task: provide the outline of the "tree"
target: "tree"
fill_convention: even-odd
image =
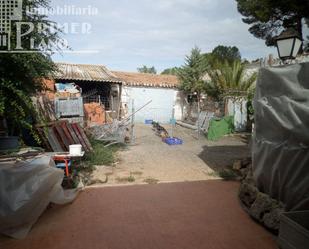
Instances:
[[[175,67],[166,69],[164,71],[163,70],[161,74],[164,75],[178,75],[178,72],[180,68],[178,67]]]
[[[241,55],[239,49],[235,46],[226,46],[220,45],[213,49],[213,50],[211,54],[210,55],[206,55],[206,59],[208,59],[213,66],[227,62],[230,64],[231,64],[235,61],[240,61],[241,59]]]
[[[137,68],[137,69],[139,73],[144,73],[153,74],[157,74],[157,71],[154,66],[150,67],[148,67],[145,65],[141,66],[143,67]]]
[[[257,74],[255,73],[251,75],[246,75],[245,65],[239,61],[235,61],[232,66],[226,62],[221,65],[220,69],[208,70],[209,77],[211,79],[206,86],[206,92],[217,99],[221,100],[227,96],[238,98],[236,97],[247,97],[254,88],[257,77]]]
[[[31,101],[31,96],[43,89],[42,79],[51,76],[56,69],[55,65],[50,58],[51,50],[60,48],[58,47],[50,47],[46,48],[38,47],[35,53],[0,53],[0,117],[5,118],[11,131],[11,135],[19,135],[22,128],[27,128],[32,131],[32,124],[28,121],[35,117],[35,111]],[[38,13],[29,13],[25,10],[42,7],[48,7],[48,0],[23,0],[23,9],[22,22],[33,22],[35,28],[31,34],[35,40],[46,41],[51,41],[54,45],[59,39],[58,34],[59,30],[45,30],[45,32],[39,32],[38,24],[50,25],[54,25],[47,17]],[[15,28],[11,29],[12,44],[13,48],[16,44],[17,32]],[[29,51],[31,48],[29,43],[29,39],[25,39],[22,43],[22,47]],[[12,27],[17,24],[13,22]]]
[[[307,25],[309,18],[309,0],[236,0],[238,6],[238,10],[244,17],[242,21],[250,25],[249,31],[256,37],[260,38],[265,40],[267,46],[271,46],[275,45],[275,37],[279,35],[281,31],[285,29],[290,27],[294,27],[299,33],[303,38],[303,32],[302,23],[304,19],[307,20]]]
[[[178,72],[178,76],[180,80],[181,84],[180,88],[186,92],[190,94],[194,94],[197,96],[198,104],[199,106],[201,95],[205,89],[205,83],[204,79],[203,79],[205,75],[207,70],[207,66],[205,63],[204,57],[201,51],[198,47],[196,47],[191,50],[191,54],[185,57],[185,65],[181,67]]]

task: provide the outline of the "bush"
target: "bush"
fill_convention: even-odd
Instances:
[[[117,149],[117,146],[109,147],[105,147],[105,145],[103,142],[95,141],[91,141],[92,146],[94,151],[86,155],[84,163],[88,166],[110,165],[112,165],[115,161],[115,155],[114,155]]]

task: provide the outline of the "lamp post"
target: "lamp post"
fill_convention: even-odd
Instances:
[[[296,32],[293,28],[289,28],[281,33],[280,35],[276,37],[276,44],[278,51],[279,56],[282,61],[285,62],[290,59],[290,60],[295,59],[302,45],[302,39],[297,31]]]

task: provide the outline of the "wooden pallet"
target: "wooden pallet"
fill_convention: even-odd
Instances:
[[[69,152],[69,146],[73,144],[81,144],[85,152],[91,152],[93,149],[84,131],[79,124],[75,123],[71,124],[67,121],[58,121],[49,123],[45,126],[37,126],[37,129],[42,141],[45,148],[50,151],[59,152]]]

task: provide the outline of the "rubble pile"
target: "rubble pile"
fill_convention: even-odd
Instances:
[[[241,173],[242,178],[241,183],[239,194],[239,198],[244,208],[253,219],[260,223],[268,229],[278,234],[280,223],[280,216],[284,211],[284,205],[276,200],[272,198],[268,195],[259,191],[254,180],[252,170],[252,163],[250,158],[240,161],[235,162],[233,168]]]

